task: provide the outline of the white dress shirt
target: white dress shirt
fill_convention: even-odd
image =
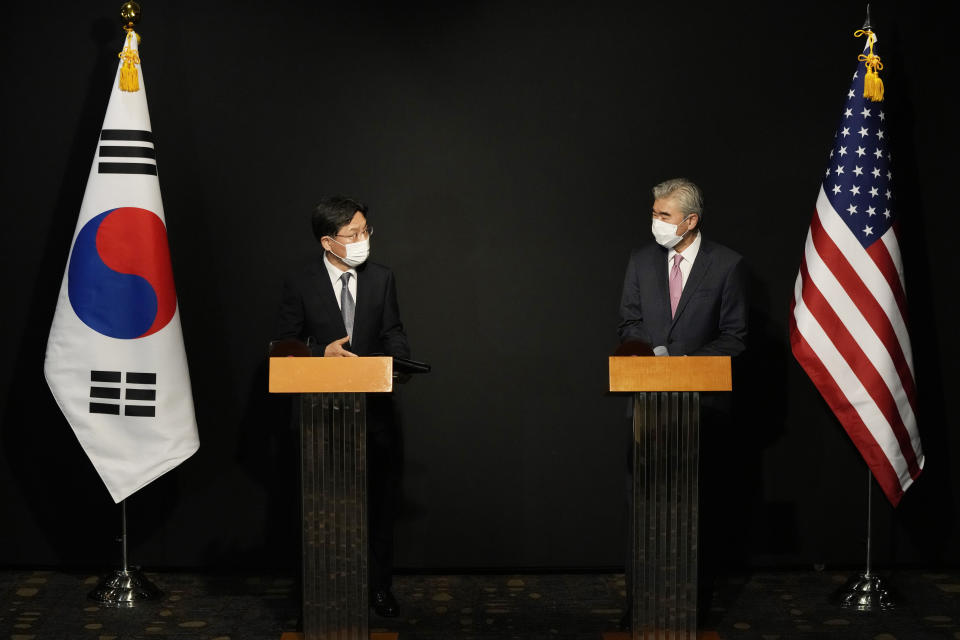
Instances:
[[[695,260],[698,254],[701,243],[701,234],[698,232],[692,243],[679,253],[683,258],[680,263],[679,267],[682,275],[682,286],[685,286]],[[672,270],[674,257],[678,252],[671,248],[668,252],[667,263],[668,261],[668,283],[669,281],[669,275]]]
[[[345,273],[349,272],[353,276],[349,279],[348,288],[355,303],[357,299],[357,271],[353,267],[344,272],[331,262],[325,252],[324,255],[324,262],[329,275],[338,307],[342,308],[341,296],[342,286],[341,276]]]
[[[701,243],[701,234],[698,232],[692,243],[679,253],[683,256],[683,260],[681,260],[679,266],[682,278],[682,286],[685,286],[695,260],[698,254]],[[668,269],[668,284],[669,282],[669,275],[672,270],[674,257],[678,252],[671,248],[668,251],[667,261]],[[654,355],[659,356],[666,356],[670,355],[666,346],[661,345],[653,346]]]

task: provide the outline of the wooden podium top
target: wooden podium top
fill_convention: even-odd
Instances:
[[[348,357],[336,358],[314,357],[270,357],[269,389],[270,393],[328,393],[391,392],[393,384],[393,362],[391,357]]]
[[[671,391],[732,391],[731,365],[729,356],[665,356],[659,357],[649,356],[610,356],[609,361],[609,387],[612,392]]]

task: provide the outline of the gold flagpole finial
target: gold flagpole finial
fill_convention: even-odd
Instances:
[[[142,11],[140,6],[137,2],[128,1],[123,4],[120,9],[120,13],[121,23],[126,31],[131,31],[140,20],[141,19]]]
[[[119,90],[129,92],[136,92],[140,88],[138,71],[136,65],[140,64],[138,50],[131,46],[132,38],[136,37],[138,46],[141,38],[134,30],[134,26],[140,21],[142,13],[140,5],[136,2],[128,1],[122,5],[120,11],[121,23],[127,34],[123,50],[119,53],[119,58],[123,60],[119,80]]]

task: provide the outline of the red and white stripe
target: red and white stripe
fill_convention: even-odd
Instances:
[[[809,232],[791,306],[790,333],[793,354],[811,378],[863,456],[890,502],[895,505],[923,469],[924,461],[916,420],[916,392],[910,341],[907,329],[906,299],[901,258],[894,225],[866,250],[831,204],[822,186]]]

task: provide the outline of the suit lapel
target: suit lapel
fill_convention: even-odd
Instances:
[[[352,345],[356,348],[358,341],[362,342],[364,337],[368,335],[368,326],[375,320],[371,317],[374,304],[374,283],[370,281],[371,275],[367,273],[365,268],[362,266],[357,269],[357,297],[355,310]],[[361,347],[367,348],[370,346],[362,343]]]
[[[685,285],[683,288],[676,312],[673,318],[673,324],[679,318],[690,299],[702,283],[704,277],[709,270],[712,257],[709,246],[706,241],[702,241],[701,246]]]
[[[667,251],[654,251],[655,262],[652,266],[655,276],[655,280],[658,284],[656,289],[660,299],[654,308],[665,309],[664,321],[667,326],[671,324],[669,289],[667,262]]]
[[[315,289],[317,292],[317,300],[322,312],[319,317],[326,317],[331,319],[331,323],[339,327],[342,331],[341,336],[347,335],[341,311],[338,302],[338,292],[335,291],[323,258],[322,257],[320,263],[315,275]]]

